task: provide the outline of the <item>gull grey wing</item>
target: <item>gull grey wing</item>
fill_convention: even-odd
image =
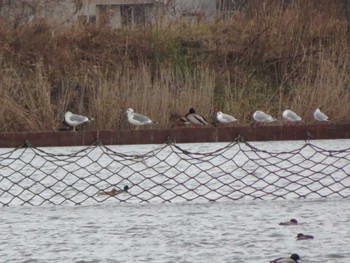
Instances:
[[[133,118],[134,119],[141,122],[150,122],[151,120],[146,116],[138,113],[134,113]]]
[[[269,118],[271,118],[271,116],[267,114],[261,113],[260,112],[256,114],[256,119],[259,121],[264,121]]]
[[[236,119],[234,117],[226,114],[223,114],[222,117],[224,120],[229,121],[233,121]]]
[[[287,117],[293,120],[297,120],[295,121],[301,120],[301,117],[296,114],[295,112],[290,111],[287,113]]]
[[[328,118],[328,116],[321,112],[318,112],[317,114],[317,118],[321,120],[327,120]]]
[[[72,121],[81,122],[85,122],[90,120],[86,117],[81,115],[72,114],[74,115],[70,116],[70,120]]]

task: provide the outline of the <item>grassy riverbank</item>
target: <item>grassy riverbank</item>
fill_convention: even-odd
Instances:
[[[335,122],[350,122],[350,36],[348,20],[330,0],[316,7],[304,0],[303,5],[284,8],[273,4],[264,7],[252,6],[247,13],[237,13],[230,19],[216,19],[194,23],[178,21],[167,24],[159,20],[151,26],[120,30],[114,30],[94,25],[77,25],[70,27],[53,27],[42,21],[15,28],[7,26],[4,21],[0,22],[0,117],[0,131],[39,131],[59,129],[65,110],[94,117],[96,121],[88,129],[112,129],[129,128],[124,112],[131,106],[137,112],[141,112],[158,121],[160,127],[168,127],[170,113],[185,114],[191,106],[209,119],[215,111],[220,110],[235,115],[242,125],[250,123],[252,110],[260,109],[277,117],[286,108],[290,108],[302,115],[306,122],[312,122],[312,111],[319,106]]]

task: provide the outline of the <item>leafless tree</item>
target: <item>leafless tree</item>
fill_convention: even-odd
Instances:
[[[82,8],[82,0],[66,0],[62,1],[52,0],[0,0],[0,17],[4,21],[16,28],[26,23],[39,19],[55,20],[55,18],[59,18],[57,22],[62,23],[64,19],[68,20]],[[62,16],[58,14],[58,10],[64,10],[66,16]]]

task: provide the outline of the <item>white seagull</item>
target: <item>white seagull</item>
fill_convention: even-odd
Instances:
[[[216,120],[220,123],[228,123],[233,122],[238,120],[234,117],[230,115],[222,113],[221,111],[220,111],[216,113]]]
[[[71,113],[73,112],[67,111],[65,114],[65,121],[68,125],[73,127],[73,131],[75,131],[75,127],[78,125],[95,120],[92,118],[88,118],[88,117],[76,114]]]
[[[329,121],[328,118],[327,114],[326,116],[323,112],[321,112],[319,108],[317,108],[314,113],[314,116],[315,120],[320,121],[327,121],[325,122]]]
[[[256,111],[253,115],[254,120],[258,122],[263,122],[263,123],[276,121],[277,120],[272,117],[272,116],[265,113],[261,111]]]
[[[139,126],[151,124],[157,124],[157,122],[153,122],[151,119],[144,115],[137,113],[136,114],[132,108],[128,108],[126,112],[129,123],[134,125]]]
[[[282,116],[285,120],[293,122],[297,122],[302,120],[303,119],[294,112],[290,110],[285,110],[284,112],[283,110]]]
[[[190,108],[189,112],[185,116],[187,120],[194,124],[201,125],[208,125],[208,124],[204,117],[200,115],[195,112],[194,108]]]

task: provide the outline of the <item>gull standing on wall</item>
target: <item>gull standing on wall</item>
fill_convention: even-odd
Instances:
[[[93,118],[89,118],[85,116],[76,114],[71,113],[73,112],[67,111],[65,114],[65,121],[68,125],[73,127],[73,131],[75,131],[75,127],[81,124],[95,120]]]
[[[190,108],[189,112],[185,116],[187,120],[194,124],[201,125],[208,125],[208,124],[204,117],[200,115],[195,112],[194,108]]]
[[[153,122],[151,119],[144,115],[137,113],[136,114],[132,108],[128,108],[126,112],[128,120],[129,123],[134,125],[139,126],[153,124],[157,124],[157,122]]]
[[[272,122],[277,120],[272,117],[272,116],[261,111],[255,111],[253,115],[253,119],[258,122],[265,123],[267,123]]]
[[[286,110],[284,111],[283,111],[282,115],[283,119],[284,119],[291,122],[295,122],[302,121],[302,118],[294,112],[290,110]]]
[[[328,121],[328,116],[326,115],[322,112],[321,112],[319,108],[317,108],[314,113],[313,115],[314,115],[315,120],[319,121],[328,122],[329,120]]]
[[[221,111],[220,111],[216,113],[216,120],[220,123],[228,123],[233,122],[238,120],[234,117],[230,115],[222,113]]]

